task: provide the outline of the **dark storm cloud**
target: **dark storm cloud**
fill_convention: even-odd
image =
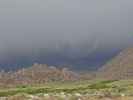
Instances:
[[[132,45],[133,41],[133,5],[132,7],[133,1],[131,0],[1,0],[0,3],[0,53],[1,57],[12,54],[19,52],[23,53],[28,53],[41,48],[46,48],[52,51],[60,51],[64,53],[69,51],[68,56],[74,54],[74,56],[81,55],[85,55],[93,51],[103,48],[120,48],[128,45]],[[70,48],[65,51],[66,47]]]

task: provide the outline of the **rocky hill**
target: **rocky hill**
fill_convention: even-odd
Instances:
[[[133,79],[133,48],[129,48],[122,51],[115,57],[111,60],[109,61],[97,71],[92,72],[88,72],[78,73],[78,74],[70,70],[69,70],[67,66],[65,67],[61,67],[49,66],[45,64],[38,64],[36,63],[31,66],[32,67],[24,68],[20,69],[16,71],[4,72],[6,71],[0,71],[0,87],[8,86],[13,85],[17,86],[18,85],[36,84],[43,84],[48,82],[61,81],[67,81],[84,80],[90,80],[96,78],[100,78],[110,80],[128,79]]]
[[[49,66],[45,64],[32,64],[34,65],[28,68],[24,68],[13,72],[7,72],[1,71],[0,74],[0,86],[2,87],[12,85],[19,85],[36,84],[44,84],[44,83],[52,81],[52,82],[57,81],[73,81],[78,79],[79,77],[75,72],[68,70],[70,69],[64,68],[57,68],[54,66]]]
[[[106,64],[101,68],[98,70],[96,77],[101,78],[114,80],[119,79],[133,79],[133,48],[128,48],[120,52],[120,54],[119,54],[114,58]]]

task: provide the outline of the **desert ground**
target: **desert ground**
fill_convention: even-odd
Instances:
[[[1,88],[0,91],[0,100],[133,100],[133,80],[113,80],[109,81],[105,80],[93,80],[89,81],[85,81],[67,82],[50,82],[45,84],[33,85],[18,86],[11,88]]]

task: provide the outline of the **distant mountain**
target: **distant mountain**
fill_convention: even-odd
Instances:
[[[115,57],[106,64],[101,68],[99,70],[97,74],[97,77],[107,79],[133,79],[133,48],[128,48],[126,49],[121,52]]]

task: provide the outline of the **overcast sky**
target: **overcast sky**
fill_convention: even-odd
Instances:
[[[133,41],[133,0],[0,0],[0,56],[4,55],[12,51],[17,50],[21,52],[26,51],[24,52],[29,52],[34,49],[41,48],[47,48],[58,49],[62,49],[62,45],[66,44],[70,44],[74,50],[75,47],[76,49],[88,45],[87,52],[94,49],[110,47],[115,48],[124,47],[122,46],[132,45]]]

